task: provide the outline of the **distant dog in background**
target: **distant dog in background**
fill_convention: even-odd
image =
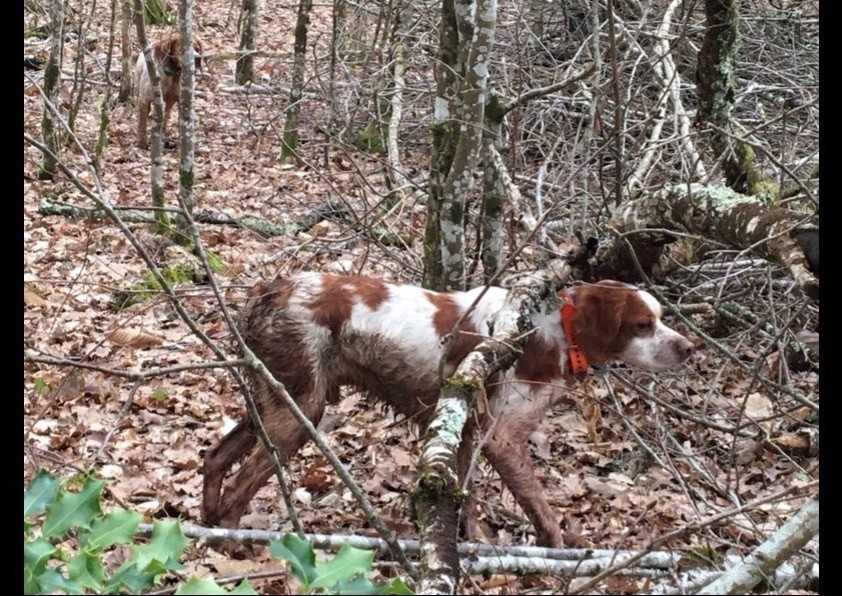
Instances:
[[[173,105],[179,101],[180,78],[182,66],[181,60],[182,46],[180,35],[172,32],[161,35],[152,45],[153,58],[158,69],[164,105],[164,117],[162,125],[162,136],[166,134],[166,128]],[[134,72],[134,85],[137,101],[138,123],[138,143],[141,148],[148,147],[147,126],[150,110],[154,97],[153,89],[143,54],[141,53],[137,59]],[[195,35],[193,39],[195,58],[195,65],[197,69],[201,68],[202,41]]]

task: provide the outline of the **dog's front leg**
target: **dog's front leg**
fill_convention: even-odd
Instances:
[[[487,458],[535,527],[538,545],[556,548],[564,547],[563,536],[555,513],[544,496],[543,488],[535,476],[530,454],[528,451],[527,440],[535,426],[529,421],[511,421],[500,425],[482,448]]]

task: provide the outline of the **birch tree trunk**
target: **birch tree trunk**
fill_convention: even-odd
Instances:
[[[44,72],[44,101],[41,128],[42,137],[50,153],[45,153],[37,177],[42,180],[52,180],[55,174],[60,147],[60,132],[61,128],[58,99],[60,84],[60,76],[62,61],[65,15],[64,4],[63,0],[52,0],[50,7],[51,46]]]
[[[239,48],[239,52],[235,67],[235,82],[240,85],[253,81],[254,77],[254,52],[258,27],[259,0],[243,0],[241,10],[241,36]]]
[[[130,30],[132,21],[132,0],[121,0],[121,76],[120,89],[118,95],[118,102],[125,103],[130,99],[132,90],[132,50]]]
[[[179,203],[182,209],[189,214],[193,213],[194,199],[193,189],[195,176],[194,172],[195,138],[195,117],[194,112],[195,50],[193,42],[193,11],[192,0],[179,0],[178,12],[179,22],[179,30],[182,42],[181,47],[181,71],[178,110],[179,120],[179,151],[180,155],[179,174]],[[176,241],[183,245],[191,245],[195,230],[188,230],[188,218],[180,217],[178,221],[178,232],[175,236]]]
[[[154,95],[152,107],[150,138],[150,177],[152,205],[157,208],[155,212],[155,218],[157,222],[156,233],[165,234],[170,231],[170,222],[168,214],[163,208],[165,204],[163,174],[163,140],[162,129],[164,108],[159,76],[154,60],[151,47],[146,35],[144,19],[144,11],[141,0],[134,0],[134,16],[138,42],[141,46]]]
[[[819,503],[816,497],[809,501],[788,521],[766,541],[762,544],[741,564],[727,571],[719,578],[700,590],[698,594],[710,595],[715,594],[745,594],[770,575],[783,563],[809,542],[819,532]]]
[[[312,0],[299,0],[297,18],[294,36],[294,58],[289,103],[287,108],[279,160],[283,161],[290,157],[296,156],[298,137],[298,126],[301,100],[303,95],[304,77],[309,17],[312,6]]]

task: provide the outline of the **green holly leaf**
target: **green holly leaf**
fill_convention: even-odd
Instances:
[[[89,531],[84,534],[80,540],[82,547],[91,552],[96,552],[115,544],[126,544],[130,542],[136,533],[141,517],[137,512],[125,510],[118,510],[109,513],[93,522]]]
[[[149,543],[134,547],[130,560],[137,564],[139,570],[161,573],[174,569],[180,568],[178,561],[188,542],[177,521],[164,521],[154,520],[153,528]]]
[[[122,585],[126,586],[130,593],[137,594],[149,589],[155,585],[156,573],[151,571],[144,570],[140,570],[136,564],[132,561],[125,561],[107,581],[102,593],[112,594],[117,593]]]
[[[379,588],[379,593],[387,595],[402,595],[409,596],[415,593],[405,584],[401,578],[395,577],[390,582]]]
[[[82,594],[84,591],[81,585],[73,581],[69,580],[60,573],[56,569],[48,568],[36,579],[39,587],[38,593],[43,594],[53,594],[59,591],[70,594]]]
[[[104,569],[99,556],[88,552],[82,551],[67,562],[68,577],[73,581],[96,592],[102,592],[102,582],[104,574]]]
[[[101,492],[104,485],[103,481],[88,477],[85,481],[81,490],[77,493],[62,492],[55,504],[49,508],[42,529],[42,537],[61,537],[72,527],[87,528],[96,515],[101,514],[100,503]]]
[[[380,593],[379,588],[368,578],[362,575],[358,575],[349,581],[343,581],[333,585],[330,589],[326,590],[327,593],[341,595],[374,595]]]
[[[309,584],[311,588],[330,588],[336,585],[350,582],[355,576],[360,575],[366,576],[371,569],[374,554],[372,550],[357,549],[345,543],[330,561],[317,564],[316,572],[317,578]]]
[[[24,569],[29,571],[32,575],[38,577],[46,568],[47,562],[58,552],[57,548],[44,538],[39,538],[32,541],[24,541]]]
[[[316,578],[316,567],[315,554],[309,542],[301,539],[293,533],[288,533],[279,541],[271,541],[270,546],[270,554],[275,558],[287,560],[290,565],[293,575],[302,583],[304,590],[308,590],[311,584]]]
[[[54,502],[59,491],[60,485],[59,481],[45,470],[41,469],[32,480],[29,486],[24,493],[24,518],[29,517],[33,517],[44,512],[49,505]]]

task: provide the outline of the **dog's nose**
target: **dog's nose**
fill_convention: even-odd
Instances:
[[[689,340],[683,337],[680,337],[675,344],[676,351],[683,361],[690,357],[693,353],[695,349],[694,344]]]

